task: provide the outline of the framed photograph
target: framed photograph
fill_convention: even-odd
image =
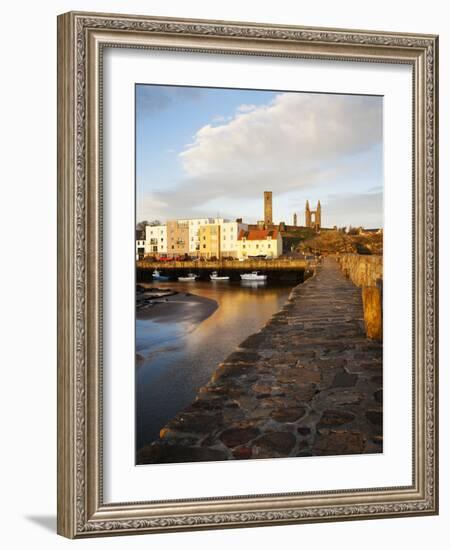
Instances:
[[[428,35],[72,12],[58,17],[58,533],[69,538],[434,514],[438,513],[437,351],[437,157],[438,37]]]

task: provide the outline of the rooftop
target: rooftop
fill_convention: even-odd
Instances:
[[[247,240],[265,240],[268,238],[276,239],[278,235],[278,229],[253,229],[246,231],[242,229],[239,234],[238,240],[243,240],[244,238]]]

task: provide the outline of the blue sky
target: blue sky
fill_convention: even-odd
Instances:
[[[203,217],[219,215],[230,218],[242,217],[245,221],[254,222],[262,218],[262,195],[264,190],[272,190],[274,203],[274,220],[291,222],[293,213],[297,211],[300,225],[304,223],[304,205],[307,198],[313,206],[320,198],[324,225],[382,226],[382,97],[360,96],[149,85],[136,85],[136,171],[137,221],[183,217]]]

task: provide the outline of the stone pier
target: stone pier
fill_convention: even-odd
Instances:
[[[209,383],[200,389],[193,403],[168,423],[161,431],[159,440],[143,448],[138,455],[138,464],[150,463],[353,454],[382,452],[382,343],[368,339],[365,335],[361,291],[342,273],[335,259],[325,258],[313,277],[294,288],[284,307],[259,332],[248,337],[215,371]]]

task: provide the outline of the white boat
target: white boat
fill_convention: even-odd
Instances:
[[[198,276],[198,275],[191,273],[189,273],[185,276],[178,277],[178,281],[182,282],[195,281]]]
[[[153,279],[158,280],[169,280],[169,278],[168,276],[164,276],[160,274],[159,270],[155,269],[152,274]]]
[[[217,271],[213,271],[210,276],[211,281],[227,281],[231,278],[228,276],[219,276]]]
[[[243,281],[263,281],[267,280],[267,275],[260,274],[258,271],[254,271],[250,273],[241,274],[240,276]]]

